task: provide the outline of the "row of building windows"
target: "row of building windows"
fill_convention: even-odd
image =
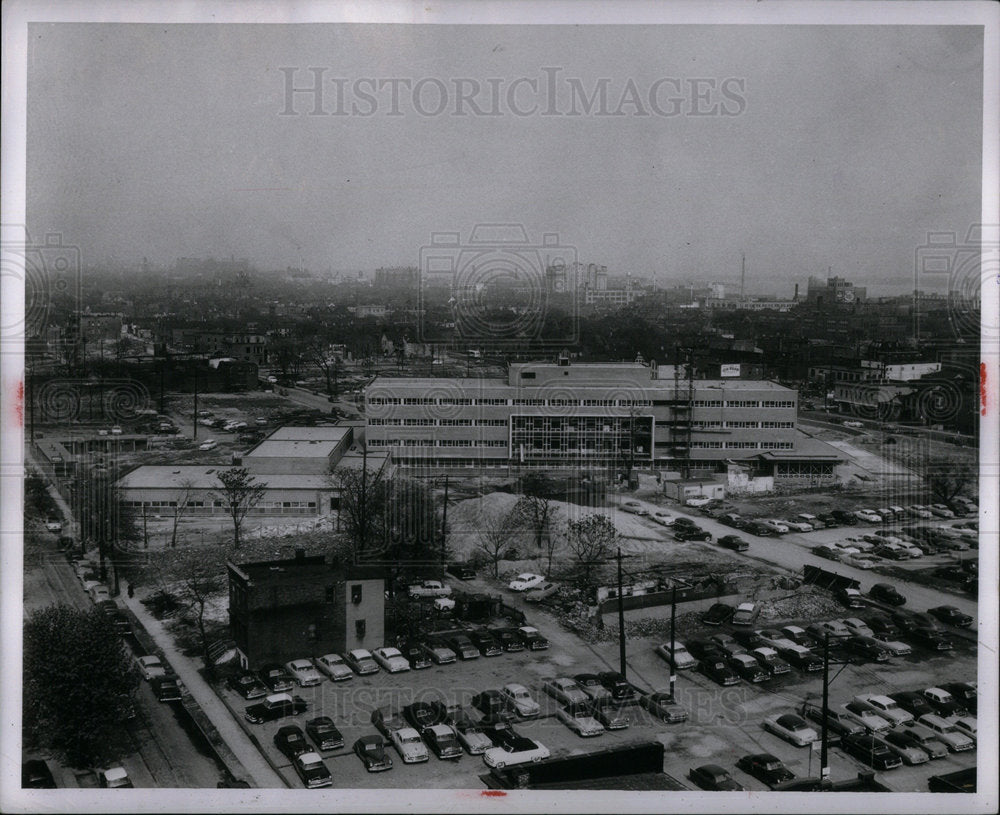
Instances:
[[[254,507],[259,511],[265,509],[316,508],[316,503],[311,501],[259,501]],[[167,508],[175,508],[179,505],[177,501],[159,500],[142,501],[130,500],[121,501],[121,505],[129,507],[141,508],[143,507],[156,509]],[[201,508],[206,506],[205,501],[189,501],[185,504],[185,508]],[[225,504],[221,501],[212,501],[211,506],[215,508],[222,508]]]
[[[731,441],[727,442],[717,441],[692,441],[689,447],[700,449],[741,449],[788,450],[794,449],[794,442],[776,441],[764,441],[760,442],[752,441]]]
[[[694,400],[692,403],[694,407],[701,408],[719,408],[723,407],[732,408],[794,408],[797,403],[793,400],[727,400],[724,402],[721,400]]]
[[[368,424],[372,426],[460,426],[469,427],[473,426],[486,427],[507,427],[508,419],[387,419],[373,418],[368,420]]]
[[[449,406],[541,406],[564,407],[589,406],[614,407],[652,407],[653,401],[646,399],[575,399],[559,398],[551,399],[529,398],[479,398],[475,399],[465,398],[405,397],[371,397],[367,402],[373,406],[397,405],[418,406],[430,406],[434,405]],[[695,402],[695,406],[721,406],[722,402],[709,402],[703,403]]]

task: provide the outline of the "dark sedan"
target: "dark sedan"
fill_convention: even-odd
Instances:
[[[268,696],[264,700],[246,708],[245,713],[245,718],[252,723],[257,724],[303,713],[307,707],[307,703],[302,698],[297,696],[293,697],[285,693],[279,693]]]
[[[861,735],[846,735],[841,738],[841,749],[849,755],[863,762],[874,769],[884,771],[902,766],[902,759],[885,744],[882,740],[875,736],[867,734]]]
[[[687,711],[680,707],[678,703],[672,699],[670,694],[665,692],[655,692],[641,696],[640,705],[657,718],[668,723],[678,723],[687,721],[688,717]]]
[[[415,642],[407,641],[400,647],[400,651],[403,656],[410,664],[412,669],[417,670],[428,668],[432,666],[433,662],[419,643]]]
[[[737,674],[722,660],[706,660],[699,663],[697,670],[704,675],[719,684],[725,686],[739,684],[741,680]]]
[[[228,682],[229,687],[234,690],[246,699],[250,700],[264,697],[268,694],[268,689],[258,677],[249,673],[231,677]]]
[[[733,639],[748,649],[756,648],[767,645],[761,636],[759,632],[750,630],[735,630],[732,634]]]
[[[170,702],[181,701],[182,697],[176,678],[171,676],[165,676],[163,677],[157,677],[151,680],[151,688],[158,701],[163,702]]]
[[[619,672],[601,672],[598,675],[599,682],[610,692],[612,700],[632,700],[635,696],[635,689]]]
[[[962,612],[957,607],[946,605],[942,605],[928,610],[928,614],[945,623],[961,627],[970,627],[973,621],[971,616]]]
[[[673,536],[675,540],[682,542],[694,540],[701,541],[712,541],[712,535],[709,531],[696,527],[682,527],[674,529]]]
[[[931,650],[942,651],[950,650],[954,648],[954,644],[940,631],[930,628],[919,626],[909,633],[913,641]]]
[[[430,726],[442,723],[446,716],[446,711],[443,705],[429,702],[413,702],[402,709],[403,716],[410,725],[419,732]]]
[[[272,693],[276,693],[289,691],[293,688],[295,680],[293,676],[282,665],[273,663],[263,665],[258,674],[260,679],[268,688]]]
[[[737,654],[730,657],[727,661],[728,665],[742,679],[752,683],[759,683],[769,681],[772,676],[771,672],[759,664],[755,658],[747,654]]]
[[[707,764],[690,770],[688,777],[698,788],[708,791],[742,791],[746,788],[735,781],[727,770],[717,765]]]
[[[50,769],[45,761],[41,759],[33,759],[24,762],[22,765],[22,788],[27,789],[56,789],[57,785]]]
[[[770,754],[762,753],[746,755],[738,760],[736,766],[740,769],[771,787],[795,779],[794,773],[787,769],[781,760]]]
[[[517,719],[517,710],[507,696],[498,690],[491,689],[475,695],[472,699],[472,705],[483,714],[484,720],[508,722]]]
[[[298,726],[292,725],[280,727],[274,736],[274,742],[279,751],[292,760],[297,756],[310,751],[311,749],[302,730]]]
[[[978,693],[976,688],[968,683],[962,682],[941,683],[939,687],[951,693],[953,697],[965,706],[970,711],[974,713],[977,711],[977,707]]]
[[[877,600],[881,603],[886,603],[891,606],[901,606],[906,605],[906,598],[895,589],[897,588],[890,583],[877,583],[868,591],[868,595],[873,600]]]
[[[776,533],[772,528],[759,521],[749,521],[744,529],[751,534],[760,537],[770,537],[775,535]]]
[[[385,740],[380,735],[368,735],[360,738],[354,743],[353,750],[359,756],[368,772],[379,772],[388,770],[392,768],[392,758],[387,754]]]
[[[726,535],[718,538],[717,542],[719,546],[739,552],[748,550],[750,546],[748,542],[736,535]]]
[[[888,694],[901,708],[912,714],[915,719],[926,714],[931,714],[936,711],[922,694],[914,691],[905,691]]]
[[[714,603],[701,618],[703,623],[710,625],[718,626],[723,624],[731,618],[735,610],[733,607],[723,603]]]
[[[344,737],[329,716],[321,716],[310,720],[306,724],[306,732],[320,751],[325,751],[338,749],[344,746]]]
[[[439,759],[446,760],[458,759],[462,757],[463,751],[456,734],[453,728],[445,724],[435,724],[421,731],[422,738]]]
[[[486,629],[478,629],[473,631],[469,634],[469,638],[483,656],[497,656],[503,654],[503,648],[499,641]]]
[[[509,652],[516,652],[524,650],[524,644],[521,640],[517,628],[502,627],[500,628],[491,628],[487,630],[501,645],[504,651]]]
[[[710,641],[704,640],[691,640],[688,644],[688,649],[691,654],[699,660],[714,659],[722,660],[726,659],[728,655],[716,644]]]
[[[891,655],[889,651],[880,647],[870,638],[853,635],[842,642],[842,646],[846,652],[865,661],[885,662],[889,660]]]
[[[900,632],[898,628],[889,617],[885,615],[876,614],[868,616],[865,620],[874,633],[876,637],[883,639],[890,640],[898,638]]]

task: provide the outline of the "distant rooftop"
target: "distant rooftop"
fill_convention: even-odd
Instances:
[[[346,434],[351,432],[351,428],[343,425],[329,426],[301,426],[285,425],[278,428],[268,435],[265,441],[340,441]]]
[[[247,453],[243,458],[329,458],[336,450],[338,446],[338,441],[319,440],[290,440],[267,438]]]

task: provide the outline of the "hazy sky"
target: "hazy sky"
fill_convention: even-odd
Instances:
[[[150,260],[165,265],[182,256],[248,257],[261,268],[369,269],[384,265],[416,265],[432,232],[468,232],[477,223],[521,222],[533,242],[552,232],[584,260],[606,264],[611,273],[661,274],[661,279],[736,280],[743,251],[752,287],[790,294],[791,283],[828,269],[880,289],[912,289],[914,251],[928,231],[965,230],[980,219],[982,103],[982,34],[979,28],[740,26],[588,27],[36,25],[30,31],[28,117],[28,221],[31,234],[55,232],[82,248],[85,262]],[[311,66],[324,68],[324,111],[337,110],[336,79],[346,79],[344,100],[374,115],[311,115],[313,98],[285,98],[287,67],[297,87],[312,84]],[[421,116],[402,82],[398,115],[392,115],[390,84],[367,102],[351,86],[362,79],[423,81],[422,111],[432,115],[443,86],[448,96],[444,114]],[[546,82],[556,76],[556,110],[572,111],[574,82],[589,94],[605,78],[609,112],[546,116]],[[491,86],[500,89],[500,115],[456,115],[455,79],[479,82],[478,107],[488,114]],[[519,76],[535,82],[515,85],[514,104],[535,114],[515,115],[506,101]],[[694,79],[715,81],[701,99],[691,99]],[[714,106],[732,115],[689,115]],[[639,100],[619,104],[633,87]]]

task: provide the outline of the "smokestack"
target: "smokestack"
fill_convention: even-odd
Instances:
[[[742,257],[741,270],[741,280],[740,297],[740,301],[743,301],[745,297],[745,252]]]
[[[799,293],[799,285],[800,284],[796,283],[794,289],[794,295],[793,300],[797,302],[798,301]]]

